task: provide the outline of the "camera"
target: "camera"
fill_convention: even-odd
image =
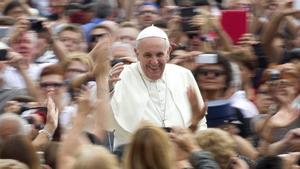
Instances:
[[[193,25],[192,21],[192,17],[193,17],[199,14],[200,13],[200,9],[196,7],[183,7],[179,9],[179,12],[182,19],[181,27],[183,32],[196,31],[198,30],[198,26],[194,25]]]
[[[28,19],[30,23],[30,29],[36,32],[43,32],[45,30],[43,26],[43,20],[34,18],[30,18]]]
[[[280,71],[275,69],[272,69],[270,72],[269,79],[270,81],[279,80],[280,78]]]

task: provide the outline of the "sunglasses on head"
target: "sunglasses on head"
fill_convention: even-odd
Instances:
[[[150,14],[158,14],[158,12],[156,11],[144,10],[146,11],[140,11],[139,14],[142,15],[149,13]]]
[[[218,77],[225,74],[226,73],[222,70],[214,70],[200,69],[198,72],[199,74],[204,76],[213,75],[214,77]]]
[[[40,87],[43,88],[51,87],[58,88],[64,86],[64,83],[40,83]]]

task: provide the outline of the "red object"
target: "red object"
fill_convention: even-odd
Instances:
[[[243,34],[247,32],[247,20],[246,11],[244,10],[223,10],[222,12],[221,23],[223,27],[223,28],[231,38],[236,45],[238,41],[239,41],[239,39]]]

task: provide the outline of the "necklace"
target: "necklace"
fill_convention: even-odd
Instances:
[[[138,71],[140,76],[146,89],[147,89],[147,92],[149,96],[150,100],[152,103],[154,107],[161,119],[162,123],[162,127],[166,127],[165,123],[166,119],[166,115],[167,95],[167,83],[164,79],[163,81],[165,85],[164,85],[165,87],[164,106],[162,102],[161,106],[158,106],[155,102],[151,96],[149,87],[148,86],[145,79],[144,79],[142,74],[141,73],[139,69]],[[157,84],[156,85],[156,89],[159,90]],[[161,102],[164,100],[160,100]]]

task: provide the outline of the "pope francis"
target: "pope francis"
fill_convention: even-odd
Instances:
[[[135,51],[139,61],[130,65],[126,65],[120,76],[121,80],[116,83],[114,88],[114,92],[112,96],[111,103],[114,118],[115,140],[115,146],[129,142],[130,135],[137,129],[141,122],[148,121],[161,127],[172,127],[176,126],[185,127],[189,127],[191,118],[191,109],[187,94],[188,87],[192,87],[195,91],[201,106],[204,106],[204,104],[198,87],[192,74],[189,70],[179,66],[167,63],[169,59],[170,47],[168,37],[164,31],[154,26],[149,26],[140,32],[137,38],[137,43]],[[198,126],[198,129],[206,129],[206,120],[204,117]]]

